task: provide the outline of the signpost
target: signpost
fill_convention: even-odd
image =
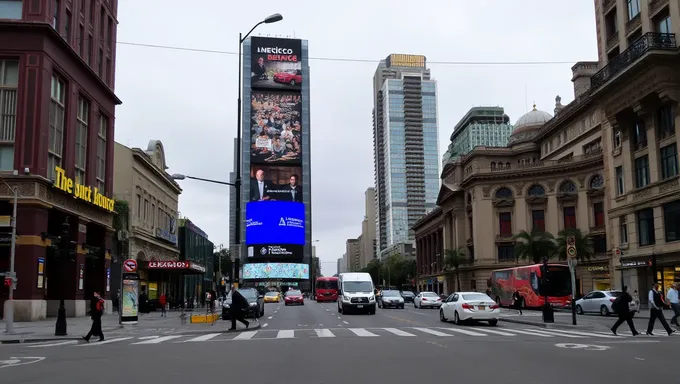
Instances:
[[[572,325],[577,325],[576,308],[576,301],[575,297],[576,289],[575,268],[577,265],[577,259],[576,242],[574,236],[568,236],[566,243],[566,252],[571,278],[572,296],[571,300],[572,320]]]

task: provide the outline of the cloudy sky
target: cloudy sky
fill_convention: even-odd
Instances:
[[[309,40],[311,75],[313,218],[313,234],[325,276],[335,273],[335,261],[345,252],[345,239],[359,236],[364,212],[364,191],[373,185],[372,122],[372,79],[378,61],[391,53],[424,54],[438,85],[440,156],[446,150],[453,127],[471,106],[502,105],[513,122],[536,103],[538,108],[552,113],[555,95],[560,95],[564,105],[573,99],[570,67],[575,61],[597,60],[593,0],[483,0],[469,1],[347,0],[340,2],[301,0],[289,2],[262,0],[252,3],[239,1],[201,0],[189,3],[177,0],[119,0],[116,92],[123,102],[116,112],[116,140],[128,146],[145,148],[151,138],[163,141],[170,172],[227,181],[233,166],[233,141],[236,117],[238,33],[247,31],[270,13],[282,13],[284,21],[259,27],[254,35],[303,38]],[[213,243],[228,245],[228,187],[184,180],[179,211],[208,233]],[[217,52],[211,53],[150,46],[167,46]],[[553,62],[539,65],[511,64],[520,62]]]

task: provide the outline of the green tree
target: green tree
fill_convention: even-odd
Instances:
[[[523,230],[513,237],[516,242],[514,249],[515,256],[517,260],[528,260],[534,263],[541,263],[543,258],[545,257],[549,258],[554,256],[556,252],[556,242],[554,236],[547,232],[542,232],[536,231],[528,232]]]
[[[213,253],[213,268],[216,274],[220,269],[220,264],[223,277],[224,276],[228,276],[231,281],[231,279],[233,266],[232,261],[230,257],[229,250],[224,248],[219,251]]]
[[[461,284],[459,272],[460,266],[467,261],[466,250],[462,247],[456,249],[450,250],[445,250],[444,264],[445,268],[453,270],[455,275],[456,281],[457,291],[461,292]]]
[[[593,258],[595,254],[593,241],[591,237],[579,229],[565,229],[559,232],[557,240],[557,247],[556,254],[559,260],[566,260],[567,258],[566,251],[567,237],[574,236],[575,240],[576,256],[577,260],[589,260]]]
[[[370,274],[375,285],[381,284],[381,270],[382,266],[379,259],[372,259],[366,267],[361,269],[360,272],[366,272]]]

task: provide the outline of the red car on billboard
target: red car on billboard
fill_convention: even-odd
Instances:
[[[336,302],[338,297],[338,277],[320,277],[316,279],[315,300],[318,302],[322,302],[327,301],[332,302]]]
[[[528,308],[541,308],[545,302],[544,296],[548,297],[548,302],[557,308],[564,308],[570,304],[571,296],[571,276],[568,266],[559,264],[548,264],[548,280],[544,284],[543,277],[543,269],[541,264],[530,265],[496,270],[492,271],[490,282],[491,297],[502,306],[509,306],[513,304],[512,296],[515,291],[519,291],[524,300],[524,306]]]
[[[274,82],[284,84],[289,84],[292,86],[298,85],[302,83],[302,77],[301,70],[291,70],[275,73],[273,77]]]

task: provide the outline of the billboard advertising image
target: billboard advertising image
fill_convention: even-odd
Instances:
[[[252,57],[251,68],[251,88],[279,88],[299,90],[303,80],[302,75],[302,68],[301,55],[302,49],[301,40],[258,37],[251,37],[251,53]]]
[[[269,166],[251,165],[250,179],[249,202],[276,201],[285,201],[302,203],[303,199],[301,183],[301,167]]]
[[[304,204],[294,202],[280,201],[271,201],[267,202],[251,202],[246,204],[246,245],[252,245],[256,244],[265,245],[294,244],[301,245],[305,245],[305,209]]]
[[[303,255],[303,245],[297,244],[279,244],[275,245],[267,244],[256,244],[252,245],[248,245],[247,252],[248,258],[263,259],[267,258],[280,259],[301,259]]]
[[[251,98],[251,164],[285,164],[290,165],[301,164],[301,98],[300,94],[285,92],[253,91]]]
[[[251,263],[243,265],[243,279],[309,279],[309,267],[307,264],[295,263]]]

